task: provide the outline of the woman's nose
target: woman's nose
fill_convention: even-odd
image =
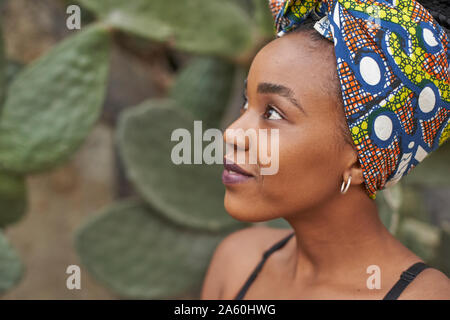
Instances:
[[[235,150],[247,151],[250,146],[250,141],[249,128],[243,126],[243,122],[238,119],[227,128],[224,133],[224,140],[227,145],[233,146]]]

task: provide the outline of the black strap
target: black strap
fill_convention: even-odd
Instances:
[[[251,274],[247,280],[244,284],[239,292],[235,298],[235,300],[242,300],[251,284],[253,283],[268,257],[275,251],[281,249],[295,233],[296,232],[293,232],[283,239],[264,252],[263,256],[261,260]]]
[[[385,296],[382,300],[396,300],[401,294],[404,290],[416,277],[419,274],[429,266],[422,262],[417,262],[411,266],[405,271],[402,272],[399,279]],[[250,286],[256,278],[263,266],[265,262],[268,258],[273,252],[282,248],[295,233],[295,231],[283,239],[264,252],[263,256],[261,260],[253,271],[236,296],[234,300],[242,300]]]
[[[396,300],[408,285],[415,279],[417,275],[425,269],[430,267],[422,262],[418,262],[414,264],[401,274],[400,279],[396,283],[385,296],[382,300]]]

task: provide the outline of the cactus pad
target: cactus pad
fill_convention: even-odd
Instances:
[[[225,235],[205,233],[180,227],[163,218],[138,200],[128,200],[110,207],[86,223],[77,233],[75,242],[77,250],[83,263],[94,276],[122,297],[142,299],[159,299],[174,298],[196,288],[201,284],[214,249]]]
[[[95,26],[84,30],[62,42],[45,55],[22,70],[14,79],[10,86],[0,119],[0,167],[5,170],[21,173],[26,173],[44,170],[67,159],[76,148],[81,144],[99,115],[102,106],[107,79],[109,44],[109,33],[101,26]]]

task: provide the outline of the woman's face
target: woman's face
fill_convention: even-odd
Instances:
[[[339,110],[336,94],[332,89],[333,73],[337,73],[333,44],[312,43],[306,33],[286,35],[269,43],[257,55],[253,61],[248,74],[246,93],[248,103],[242,108],[240,117],[228,127],[225,133],[225,142],[235,152],[226,154],[225,158],[239,164],[241,168],[254,175],[234,184],[229,181],[239,180],[225,174],[226,193],[224,203],[229,214],[238,220],[256,222],[287,216],[308,209],[339,196],[345,167],[348,163],[351,147],[344,143],[338,127],[339,121],[345,121],[343,110]],[[262,175],[259,170],[270,165],[263,165],[259,154],[255,165],[249,162],[249,154],[260,148],[269,150],[261,150],[262,154],[269,154],[273,160],[276,154],[270,154],[270,150],[276,150],[268,138],[265,149],[259,138],[259,129],[267,129],[269,138],[271,129],[278,129],[278,173],[271,175]],[[244,138],[236,129],[255,129],[258,136]],[[237,156],[245,156],[245,163],[239,162]]]

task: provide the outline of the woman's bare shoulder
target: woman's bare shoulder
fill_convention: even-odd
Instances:
[[[445,274],[438,270],[434,268],[428,268],[421,272],[408,286],[400,296],[399,299],[415,300],[419,299],[422,300],[450,300],[450,280]]]
[[[203,285],[201,299],[233,299],[235,295],[262,257],[263,252],[284,236],[292,232],[292,229],[278,229],[265,226],[253,226],[235,231],[226,236],[219,244],[216,248],[207,271]]]

